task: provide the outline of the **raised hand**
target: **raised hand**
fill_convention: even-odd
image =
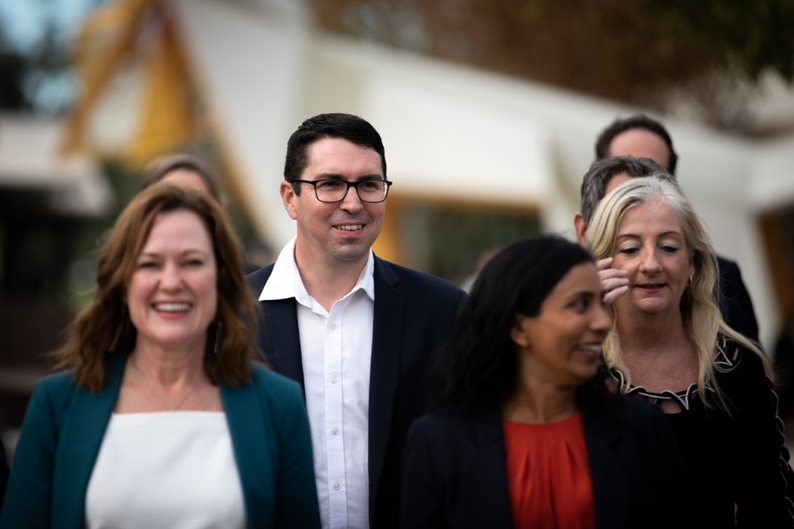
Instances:
[[[604,292],[603,302],[608,305],[612,304],[617,299],[628,291],[628,279],[625,271],[619,269],[611,268],[613,257],[608,257],[595,262]]]

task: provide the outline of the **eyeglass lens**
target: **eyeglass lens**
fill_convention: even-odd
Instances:
[[[318,200],[326,202],[336,202],[344,200],[348,192],[350,187],[354,187],[361,201],[366,202],[380,202],[385,200],[388,189],[387,183],[383,180],[364,180],[353,183],[339,180],[316,181],[314,185]]]

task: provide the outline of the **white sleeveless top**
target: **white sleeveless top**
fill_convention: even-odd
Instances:
[[[129,528],[176,529],[244,528],[246,524],[244,499],[224,412],[177,412],[113,414],[109,423],[88,485],[86,497],[86,520],[88,529],[125,529]]]

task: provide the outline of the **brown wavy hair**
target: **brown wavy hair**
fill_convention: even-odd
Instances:
[[[205,371],[212,383],[238,388],[250,381],[250,369],[256,345],[256,303],[244,280],[242,254],[239,243],[221,207],[216,201],[197,191],[181,188],[165,183],[157,183],[139,193],[124,210],[105,238],[100,251],[96,276],[96,293],[91,305],[78,315],[67,331],[66,343],[56,353],[56,369],[73,369],[76,386],[95,392],[100,391],[104,383],[106,361],[111,355],[126,354],[134,348],[137,333],[130,320],[125,301],[128,286],[137,264],[138,257],[147,240],[158,215],[178,210],[188,210],[198,215],[206,227],[212,243],[217,265],[218,303],[215,322],[208,327],[204,363]]]

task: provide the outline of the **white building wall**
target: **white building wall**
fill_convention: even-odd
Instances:
[[[298,17],[286,20],[248,15],[208,0],[174,0],[181,8],[182,20],[218,123],[243,173],[252,179],[246,185],[258,213],[257,223],[274,244],[281,244],[295,232],[277,195],[287,137],[302,119],[321,112],[341,111],[358,114],[372,122],[383,135],[394,192],[514,204],[522,203],[539,207],[546,229],[572,236],[571,220],[578,206],[578,190],[581,177],[591,162],[596,134],[614,119],[640,110],[604,101],[348,39],[306,32]],[[717,251],[737,261],[755,303],[763,342],[769,345],[778,325],[772,288],[757,223],[757,214],[773,204],[794,202],[794,180],[786,172],[793,162],[791,141],[765,147],[674,120],[663,119],[670,130],[680,157],[678,177],[710,230]]]
[[[197,76],[223,147],[234,163],[235,172],[247,180],[241,183],[242,197],[253,217],[252,221],[264,236],[277,243],[285,242],[295,231],[294,224],[285,214],[278,190],[278,183],[282,178],[286,140],[302,116],[300,101],[302,78],[305,72],[306,14],[300,1],[272,0],[258,1],[171,0],[184,41],[187,45],[190,62]]]

